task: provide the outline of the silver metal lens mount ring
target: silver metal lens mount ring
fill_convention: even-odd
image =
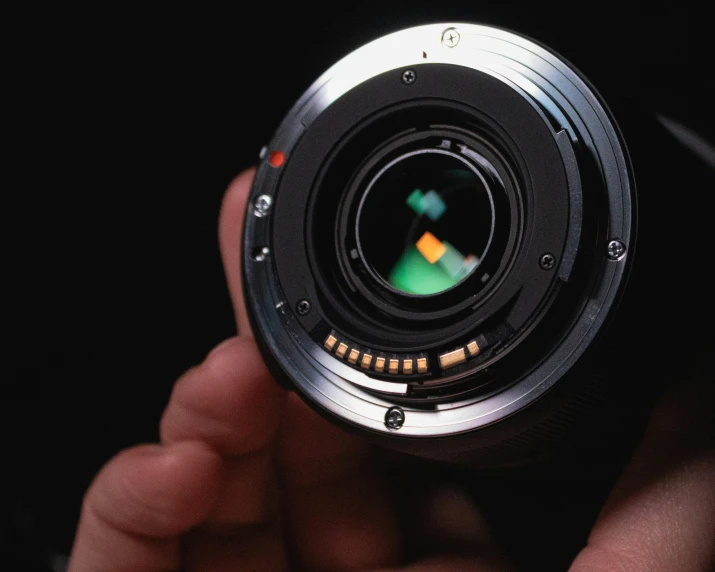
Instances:
[[[267,149],[280,151],[290,160],[291,152],[314,121],[335,102],[371,78],[392,70],[412,70],[412,75],[401,78],[404,83],[420,82],[420,66],[427,64],[448,64],[476,70],[500,81],[527,101],[554,133],[565,131],[574,149],[596,166],[607,204],[608,232],[625,246],[621,262],[631,255],[631,222],[635,212],[625,150],[610,115],[592,88],[566,61],[531,40],[504,30],[478,25],[447,23],[410,28],[381,38],[354,51],[332,67],[315,82],[288,113]],[[566,335],[565,342],[540,365],[537,371],[494,394],[425,407],[402,406],[400,424],[385,422],[394,404],[389,398],[406,392],[406,384],[375,379],[328,353],[308,336],[285,301],[271,257],[271,216],[255,216],[250,208],[245,221],[243,253],[247,300],[254,324],[261,332],[267,348],[284,371],[288,372],[298,391],[322,409],[348,423],[370,431],[415,438],[446,436],[469,432],[495,422],[525,407],[549,390],[580,357],[603,324],[613,305],[626,265],[604,259],[599,280],[576,325]],[[274,204],[282,198],[273,195],[279,184],[281,172],[266,155],[258,170],[251,201],[266,194]]]

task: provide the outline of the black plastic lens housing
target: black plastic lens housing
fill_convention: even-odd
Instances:
[[[629,369],[615,371],[613,383],[603,384],[592,357],[610,327],[628,284],[637,242],[636,196],[631,165],[616,122],[596,92],[569,63],[540,45],[510,32],[478,25],[436,24],[401,31],[364,46],[331,68],[298,101],[276,133],[257,172],[246,217],[243,250],[244,290],[257,341],[274,375],[329,419],[390,446],[436,458],[454,458],[466,453],[484,465],[510,464],[545,452],[556,437],[577,423],[573,410],[588,412],[607,399]],[[385,421],[389,409],[400,406],[405,420],[399,428]],[[445,32],[459,31],[457,44],[442,42]],[[271,161],[280,152],[286,161]]]

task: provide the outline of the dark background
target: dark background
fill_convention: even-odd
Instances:
[[[82,495],[98,468],[122,447],[158,439],[157,423],[176,377],[205,356],[212,346],[235,332],[218,251],[216,225],[223,190],[237,173],[255,163],[259,152],[296,98],[333,62],[365,42],[401,28],[433,21],[468,21],[508,27],[553,47],[577,66],[607,98],[635,98],[643,108],[655,109],[707,135],[712,129],[712,49],[706,16],[684,2],[638,9],[575,2],[558,10],[539,3],[405,2],[400,4],[339,2],[326,9],[308,4],[282,5],[262,2],[232,13],[176,9],[158,13],[120,9],[99,12],[59,10],[19,14],[6,22],[15,34],[7,56],[6,85],[14,102],[5,112],[18,128],[9,162],[19,175],[6,190],[21,203],[4,211],[11,231],[6,248],[19,265],[6,278],[14,292],[5,302],[16,321],[7,331],[12,341],[6,349],[11,372],[3,378],[2,437],[7,450],[4,474],[11,479],[0,504],[0,546],[29,562],[47,552],[68,553]]]

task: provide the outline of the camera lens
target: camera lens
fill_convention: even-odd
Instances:
[[[475,272],[489,247],[494,233],[494,211],[491,191],[476,169],[457,155],[447,150],[429,149],[414,152],[398,157],[386,165],[369,184],[358,208],[356,242],[366,268],[384,285],[404,294],[426,296],[449,290]]]
[[[243,258],[244,290],[257,341],[274,376],[329,419],[384,444],[439,459],[469,452],[483,464],[509,463],[548,450],[555,434],[563,434],[606,390],[590,361],[626,289],[636,246],[636,198],[629,159],[614,119],[595,91],[570,64],[542,46],[513,33],[484,26],[439,24],[406,29],[366,45],[336,64],[303,95],[279,127],[256,174],[244,230]],[[443,41],[445,32],[459,28],[458,43]],[[619,256],[610,255],[617,243]]]

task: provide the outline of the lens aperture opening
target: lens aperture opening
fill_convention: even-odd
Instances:
[[[400,293],[412,296],[432,296],[451,290],[476,272],[489,249],[494,233],[494,201],[487,183],[475,167],[461,157],[447,150],[423,149],[400,156],[381,169],[368,185],[359,206],[356,222],[356,234],[358,251],[366,267],[382,285]]]

